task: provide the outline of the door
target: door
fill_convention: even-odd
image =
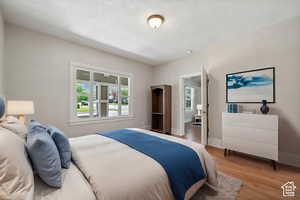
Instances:
[[[204,68],[205,67],[202,67],[201,72],[201,100],[202,104],[201,117],[202,121],[201,132],[201,143],[204,145],[206,145],[208,141],[207,142],[208,136],[208,116],[207,112],[208,108],[207,103],[207,94],[208,96],[207,86],[208,82],[207,81],[207,74]]]

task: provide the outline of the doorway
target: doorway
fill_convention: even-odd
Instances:
[[[179,82],[180,88],[179,86],[180,92],[180,130],[181,134],[185,139],[193,141],[206,145],[207,143],[207,114],[206,110],[207,106],[207,81],[206,74],[203,69],[201,72],[188,75],[181,76]]]
[[[201,114],[197,108],[201,107],[201,77],[202,76],[198,75],[197,76],[187,77],[183,79],[184,89],[184,135],[187,139],[201,143]]]

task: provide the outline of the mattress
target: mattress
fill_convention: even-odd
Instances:
[[[89,135],[70,139],[72,150],[72,158],[74,162],[87,179],[98,200],[175,200],[171,190],[167,174],[160,164],[151,158],[133,149],[126,145],[109,138],[99,135]],[[193,185],[186,193],[185,199],[190,199],[195,192],[207,181],[212,185],[217,185],[217,177],[215,163],[202,145],[178,138],[166,135],[164,135],[141,129],[132,129],[137,131],[156,136],[188,146],[196,152],[200,159],[203,167],[207,175],[207,179],[201,180]]]

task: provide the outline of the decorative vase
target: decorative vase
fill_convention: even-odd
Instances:
[[[260,109],[260,110],[262,113],[263,114],[267,114],[269,111],[269,107],[267,105],[267,101],[265,100],[262,101],[262,105]]]

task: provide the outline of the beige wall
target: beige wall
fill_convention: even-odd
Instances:
[[[4,96],[4,80],[3,76],[4,68],[3,53],[4,41],[4,24],[2,16],[1,9],[0,10],[0,96]]]
[[[152,76],[152,67],[94,49],[69,42],[47,35],[31,31],[14,25],[5,24],[5,82],[8,100],[34,100],[36,113],[28,118],[39,120],[43,123],[52,124],[63,130],[68,136],[76,136],[93,133],[97,131],[106,131],[114,129],[130,127],[144,127],[150,124],[148,113],[150,113],[150,87]],[[133,92],[133,112],[136,119],[123,121],[74,126],[69,126],[69,110],[70,106],[69,89],[70,85],[69,76],[70,76],[69,67],[70,61],[78,62],[115,71],[133,73]]]
[[[179,102],[178,87],[180,75],[200,73],[203,64],[209,73],[209,101],[210,105],[209,114],[209,120],[210,138],[222,140],[221,123],[221,112],[226,111],[225,96],[225,74],[227,73],[253,69],[268,66],[276,66],[276,104],[270,105],[271,113],[278,114],[280,119],[279,128],[279,139],[280,161],[295,164],[300,164],[300,151],[299,147],[300,141],[300,87],[298,83],[300,72],[300,16],[278,24],[262,29],[251,35],[245,36],[229,41],[212,45],[207,50],[174,62],[152,68],[152,67],[90,48],[79,45],[12,25],[5,25],[5,88],[8,99],[22,99],[34,100],[36,108],[36,114],[30,117],[45,123],[49,123],[57,126],[63,130],[70,136],[76,136],[89,133],[127,127],[144,127],[150,125],[150,103],[149,88],[150,84],[169,84],[173,85],[172,92],[173,101],[172,108],[173,112],[172,121],[174,133],[179,130]],[[69,126],[69,74],[68,67],[70,61],[76,61],[114,70],[134,73],[134,95],[133,99],[135,107],[134,112],[136,120],[79,126]],[[260,104],[243,104],[244,109],[259,111]]]
[[[221,124],[221,112],[226,111],[225,96],[225,74],[227,73],[253,69],[268,66],[272,66],[276,67],[276,104],[270,105],[271,109],[271,113],[278,114],[280,119],[279,126],[279,142],[280,160],[287,163],[300,165],[300,150],[299,146],[300,142],[300,86],[299,82],[300,70],[300,16],[260,30],[254,34],[246,36],[222,43],[213,45],[206,51],[178,61],[154,68],[153,76],[155,84],[173,84],[173,129],[179,129],[178,102],[178,77],[181,75],[194,73],[200,71],[200,66],[204,64],[208,72],[210,81],[209,86],[209,102],[210,106],[209,113],[209,137],[213,138],[222,139]],[[259,104],[243,104],[243,109],[259,111]]]
[[[185,75],[195,74],[199,74],[201,71],[202,62],[205,58],[206,57],[196,56],[192,56],[194,57],[189,57],[170,63],[161,66],[157,66],[153,68],[153,81],[152,81],[154,85],[164,84],[168,84],[172,86],[172,132],[175,133],[179,133],[179,134],[183,132],[183,130],[180,130],[180,120],[179,111],[180,104],[179,99],[180,101],[179,92],[179,80],[180,76]]]

